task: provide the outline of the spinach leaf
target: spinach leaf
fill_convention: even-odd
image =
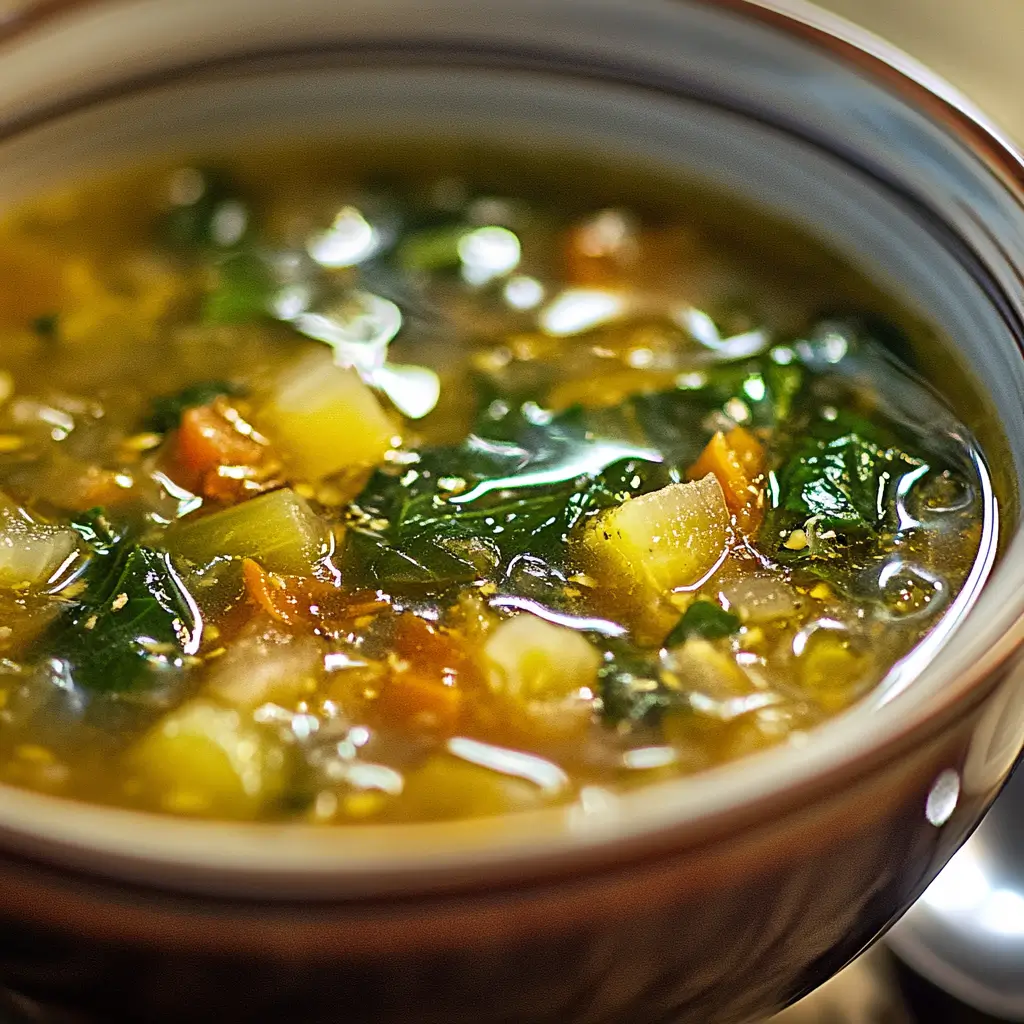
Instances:
[[[39,644],[39,654],[67,664],[77,685],[93,693],[124,693],[139,690],[157,673],[170,673],[183,668],[186,654],[194,652],[200,626],[194,605],[165,553],[131,543],[97,558],[96,571],[82,600],[58,620]]]
[[[665,640],[664,647],[677,646],[694,637],[706,639],[718,639],[733,635],[740,627],[742,621],[734,614],[726,611],[713,601],[699,600],[690,605]]]
[[[188,409],[208,404],[221,395],[238,396],[242,390],[230,382],[212,380],[193,384],[175,393],[157,397],[152,402],[150,414],[144,424],[144,429],[157,433],[166,433],[180,426],[182,416]]]
[[[243,248],[226,256],[216,264],[216,283],[203,302],[202,319],[209,324],[241,324],[260,320],[271,315],[270,303],[277,287],[271,268],[255,249]]]
[[[565,561],[567,536],[581,520],[604,508],[669,482],[668,469],[645,457],[627,457],[636,448],[590,438],[572,425],[571,417],[521,431],[518,441],[492,441],[473,435],[461,446],[425,450],[416,465],[400,474],[386,469],[376,472],[356,502],[364,522],[352,532],[342,568],[356,584],[395,587],[429,584],[439,586],[482,579],[503,580],[513,559],[528,553],[557,565]]]
[[[663,681],[656,656],[645,654],[621,642],[612,642],[605,651],[603,661],[598,673],[598,684],[601,700],[602,718],[605,724],[625,733],[638,728],[656,728],[665,714],[688,706],[686,695],[681,691],[667,687]]]
[[[730,403],[741,402],[748,415],[746,425],[755,428],[776,426],[788,420],[807,380],[807,373],[800,363],[779,364],[769,356],[760,356],[743,362],[717,365],[708,370],[704,382],[696,387],[675,390],[648,397],[664,408],[666,402],[675,399],[675,407],[682,403],[704,414],[714,411],[728,412]]]
[[[795,444],[775,476],[776,484],[768,536],[776,536],[814,518],[816,533],[832,530],[843,537],[879,533],[886,525],[894,526],[895,502],[902,483],[908,476],[917,477],[929,469],[924,461],[877,437],[877,431],[848,414],[840,414],[831,425],[824,421]]]

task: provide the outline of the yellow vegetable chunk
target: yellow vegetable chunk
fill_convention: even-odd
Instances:
[[[130,766],[138,776],[145,792],[151,795],[163,810],[186,815],[244,820],[254,818],[281,794],[285,783],[285,754],[281,746],[235,711],[206,700],[196,699],[167,714],[129,753]]]
[[[73,530],[38,522],[8,497],[0,492],[0,587],[37,587],[45,585],[77,548],[77,536]]]
[[[852,648],[848,637],[842,633],[822,630],[812,635],[799,659],[800,680],[809,695],[828,711],[835,712],[843,709],[857,696],[859,687],[868,675],[871,660]]]
[[[396,429],[380,403],[355,370],[336,366],[329,351],[324,349],[306,355],[279,378],[273,396],[258,417],[258,425],[275,443],[295,471],[311,480],[319,480],[347,469],[377,465],[391,447]]]
[[[729,514],[721,485],[712,473],[691,483],[671,484],[657,491],[628,500],[591,523],[586,530],[584,545],[595,575],[603,582],[643,598],[653,598],[696,583],[713,568],[725,552],[728,539]]]
[[[554,794],[531,780],[470,762],[447,752],[434,755],[407,777],[403,793],[402,817],[422,820],[496,816],[515,811],[536,808],[551,802]]]
[[[547,733],[567,734],[576,731],[587,724],[600,661],[599,652],[577,632],[564,626],[556,625],[534,615],[524,613],[502,623],[489,636],[484,649],[491,689],[507,701],[537,729]]]

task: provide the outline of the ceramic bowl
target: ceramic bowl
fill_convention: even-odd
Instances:
[[[586,808],[578,807],[462,824],[329,829],[188,822],[85,806],[0,787],[0,979],[15,1007],[39,1020],[437,1024],[736,1024],[766,1015],[813,988],[869,945],[918,895],[973,828],[1005,780],[1024,741],[1024,675],[1018,665],[1024,607],[1017,493],[1024,471],[1024,176],[1017,154],[958,94],[898,52],[797,0],[288,0],[134,0],[50,2],[9,14],[0,27],[0,204],[73,176],[147,155],[299,133],[420,132],[572,147],[712,180],[806,226],[954,341],[955,349],[918,353],[931,377],[971,400],[964,414],[987,448],[1003,541],[978,570],[991,574],[971,608],[899,666],[875,697],[817,731],[809,741]]]

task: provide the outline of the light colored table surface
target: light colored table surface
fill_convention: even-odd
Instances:
[[[819,4],[861,24],[892,41],[942,74],[968,95],[1005,129],[1018,139],[1024,140],[1024,0],[818,0]]]

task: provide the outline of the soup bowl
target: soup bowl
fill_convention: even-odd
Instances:
[[[0,24],[0,204],[141,157],[296,135],[423,134],[576,150],[713,182],[812,232],[950,341],[918,346],[917,365],[948,395],[984,445],[993,479],[989,515],[1001,540],[984,553],[958,605],[871,697],[805,739],[698,775],[571,807],[458,823],[333,828],[187,821],[84,805],[0,786],[0,979],[12,1010],[34,1020],[385,1022],[389,1024],[612,1024],[738,1024],[768,1015],[811,990],[865,949],[911,904],[970,833],[1005,781],[1024,742],[1024,595],[1017,495],[1024,472],[1024,169],[1015,151],[962,97],[905,56],[799,0],[515,0],[292,0],[287,6],[266,0],[29,3]]]

